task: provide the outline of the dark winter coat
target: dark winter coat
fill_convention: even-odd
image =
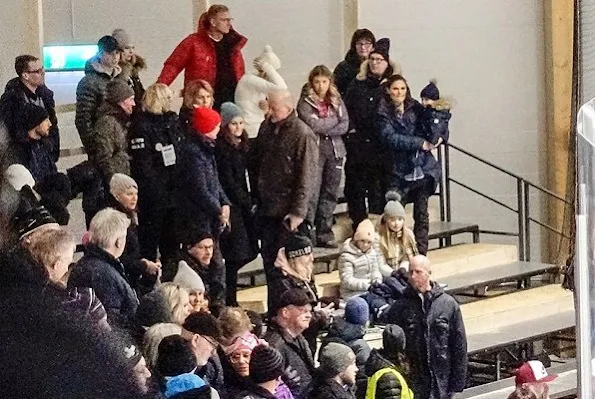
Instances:
[[[157,82],[169,85],[173,82],[182,70],[184,70],[184,86],[197,79],[202,79],[208,82],[211,86],[215,88],[217,69],[217,58],[214,44],[208,33],[210,21],[204,12],[199,19],[197,32],[186,37],[173,51],[166,61]],[[223,38],[230,49],[230,62],[237,82],[245,73],[245,66],[241,51],[248,40],[232,28]]]
[[[275,123],[268,119],[263,122],[250,151],[250,164],[252,179],[255,183],[252,188],[258,201],[259,213],[263,216],[274,218],[283,218],[289,213],[305,219],[308,209],[308,203],[313,193],[314,183],[318,174],[318,148],[315,135],[309,127],[293,112],[289,117],[282,121]]]
[[[343,100],[339,99],[339,106],[336,108],[331,105],[329,107],[329,115],[325,117],[320,117],[318,111],[317,100],[312,96],[305,95],[301,97],[298,103],[297,110],[299,116],[312,130],[317,136],[317,142],[319,143],[321,139],[330,137],[333,147],[335,159],[343,158],[346,154],[345,145],[343,141],[343,137],[347,132],[349,125],[349,117]]]
[[[8,148],[8,164],[19,163],[26,167],[31,173],[36,183],[44,182],[48,177],[57,174],[57,168],[55,163],[52,158],[51,149],[48,142],[42,139],[38,140],[28,138],[23,141],[10,141]]]
[[[417,394],[426,391],[431,388],[432,392],[439,392],[441,398],[447,398],[450,393],[460,392],[465,388],[467,376],[467,344],[464,325],[459,305],[454,298],[444,292],[437,283],[432,283],[432,290],[426,293],[423,305],[417,291],[410,287],[406,291],[404,297],[396,301],[388,311],[387,318],[388,323],[398,324],[404,331],[406,336],[406,354],[411,363],[411,374],[412,384],[410,388]]]
[[[209,300],[211,306],[215,303],[225,303],[225,291],[221,281],[213,276],[212,266],[204,267],[184,250],[180,249],[176,254],[169,259],[164,259],[162,266],[162,281],[165,282],[172,281],[176,274],[177,274],[179,261],[183,260],[196,272],[199,274],[205,286],[205,292]],[[215,263],[212,259],[211,264]]]
[[[296,338],[291,337],[279,326],[275,322],[271,322],[264,337],[271,347],[275,348],[282,354],[285,361],[285,368],[291,367],[291,371],[295,371],[301,378],[299,381],[284,379],[289,388],[296,399],[302,399],[307,398],[311,387],[312,378],[315,369],[313,356],[308,343],[305,338],[301,335]]]
[[[230,396],[226,398],[232,399],[276,399],[275,395],[269,391],[258,385],[251,383],[246,386],[243,390],[236,394],[232,397]]]
[[[225,194],[219,180],[215,156],[215,142],[201,135],[195,135],[187,139],[181,148],[179,160],[177,164],[175,181],[176,193],[176,202],[179,226],[190,228],[191,224],[205,233],[206,232],[218,237],[221,224],[220,219],[222,205],[230,205],[230,201]]]
[[[135,109],[140,111],[143,97],[145,90],[140,78],[140,71],[146,68],[146,62],[144,58],[135,54],[130,62],[125,62],[121,59],[119,65],[122,69],[122,72],[119,77],[127,82],[133,89],[135,94],[134,97],[136,105]]]
[[[447,143],[449,138],[449,123],[451,116],[449,102],[445,99],[439,99],[432,107],[428,106],[423,108],[420,117],[420,125],[423,137],[431,143],[436,144],[439,138],[442,138],[443,143]]]
[[[101,174],[107,186],[111,178],[116,173],[122,173],[130,176],[130,157],[128,154],[128,132],[130,124],[130,118],[120,106],[106,101],[101,106],[97,113],[98,117],[97,121],[93,130],[93,135],[89,140],[92,144],[92,152],[88,152],[89,157]]]
[[[419,150],[419,162],[424,174],[432,177],[436,183],[440,180],[441,168],[431,152],[422,150],[424,139],[420,133],[421,129],[419,117],[424,108],[413,98],[406,102],[403,114],[399,116],[394,105],[385,95],[380,102],[378,108],[377,124],[380,140],[386,151],[392,165],[392,171],[391,186],[401,188],[406,184],[405,175],[413,172],[413,165],[411,161]]]
[[[316,287],[314,281],[307,283],[294,277],[284,275],[279,269],[275,269],[271,273],[269,285],[270,298],[268,301],[268,308],[271,315],[276,312],[277,307],[276,299],[281,298],[284,293],[293,289],[301,289],[307,294],[311,301],[313,308],[317,305],[319,301]],[[312,352],[316,352],[317,338],[320,331],[328,326],[328,321],[321,312],[313,312],[311,321],[309,327],[302,334],[308,342]]]
[[[391,373],[386,373],[377,381],[375,399],[400,399],[402,387],[396,376]],[[365,372],[368,378],[370,378],[377,372],[386,368],[394,368],[405,378],[402,371],[398,368],[394,364],[381,354],[379,350],[373,349],[365,366]]]
[[[26,103],[31,103],[42,106],[48,113],[51,124],[50,132],[47,138],[42,139],[47,146],[50,158],[54,162],[58,161],[60,149],[60,140],[58,122],[56,115],[55,108],[54,92],[45,85],[39,86],[34,93],[30,91],[18,77],[8,80],[5,90],[0,99],[0,119],[4,122],[9,133],[10,139],[17,142],[22,142],[27,140],[27,132],[20,124],[19,117],[21,108]]]
[[[336,85],[341,95],[344,96],[348,89],[351,83],[359,72],[362,61],[360,57],[357,53],[354,46],[346,54],[344,60],[339,63],[335,68],[333,73]]]
[[[165,166],[161,148],[173,144],[176,155],[176,161],[179,161],[180,147],[184,138],[177,116],[174,112],[169,112],[159,115],[143,111],[134,118],[130,131],[129,150],[131,157],[130,163],[132,176],[138,184],[139,194],[139,207],[144,210],[172,208],[174,204],[175,186],[174,182],[176,165]]]
[[[85,76],[79,81],[76,91],[76,105],[75,124],[84,147],[87,153],[91,153],[93,144],[90,140],[94,133],[95,124],[99,116],[98,111],[105,98],[107,89],[107,84],[115,77],[121,73],[121,69],[118,65],[113,71],[109,71],[101,65],[97,56],[95,56],[86,63],[85,70]]]
[[[385,87],[381,85],[382,81],[392,74],[392,69],[388,68],[383,77],[377,77],[368,72],[367,62],[362,63],[362,69],[356,78],[351,83],[345,95],[344,99],[350,120],[350,128],[349,132],[345,137],[349,162],[379,165],[383,163],[383,149],[379,140],[376,119],[376,114],[379,103],[385,92]]]
[[[247,176],[247,148],[242,146],[234,146],[225,137],[221,136],[216,140],[216,159],[220,183],[231,204],[230,224],[232,229],[221,237],[221,251],[226,262],[236,263],[243,265],[254,259],[258,253],[258,241],[254,226],[254,217],[252,211],[252,200],[248,189]]]
[[[86,287],[93,288],[107,312],[109,322],[113,325],[128,326],[137,309],[138,299],[128,280],[122,263],[104,250],[94,245],[88,245],[85,249],[85,253],[83,257],[74,267],[71,272],[68,283],[69,287]]]
[[[312,385],[312,389],[309,398],[312,399],[356,399],[350,387],[346,388],[333,379],[325,376],[319,371],[316,371]]]

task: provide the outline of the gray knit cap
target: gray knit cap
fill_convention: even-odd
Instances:
[[[118,28],[113,31],[111,36],[116,39],[118,45],[121,50],[127,47],[132,45],[132,41],[131,37],[124,29]]]
[[[127,99],[135,96],[135,93],[132,87],[125,81],[122,79],[116,78],[111,81],[107,84],[106,100],[111,103],[118,104]]]
[[[221,120],[221,127],[228,125],[234,118],[239,116],[243,116],[243,112],[242,109],[232,102],[224,102],[221,106],[220,110]]]
[[[327,376],[335,376],[341,373],[350,365],[355,361],[356,357],[352,349],[343,344],[332,342],[322,348],[319,355],[320,368]]]
[[[385,198],[387,202],[384,209],[383,218],[390,218],[395,217],[405,218],[405,210],[402,204],[400,203],[401,197],[396,191],[390,191],[386,193]]]

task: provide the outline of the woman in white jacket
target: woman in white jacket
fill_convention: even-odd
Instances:
[[[377,239],[373,224],[369,219],[365,219],[358,226],[352,238],[346,240],[343,246],[341,254],[338,261],[338,265],[340,280],[340,293],[342,299],[347,300],[352,297],[366,293],[371,284],[375,282],[382,282],[383,276],[390,276],[393,270],[383,262],[383,259],[379,252],[374,248],[374,243]]]
[[[287,89],[287,85],[285,81],[277,71],[281,66],[281,62],[270,46],[266,45],[262,54],[253,60],[256,73],[250,74],[245,74],[238,82],[235,93],[235,104],[242,109],[244,116],[244,127],[248,134],[249,138],[253,138],[257,136],[259,128],[265,117],[265,112],[262,105],[266,103],[267,95],[270,91]]]

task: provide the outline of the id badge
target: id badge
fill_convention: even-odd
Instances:
[[[161,152],[163,160],[165,166],[171,166],[176,164],[176,155],[175,150],[173,144],[169,144],[171,145],[164,146],[162,147]]]

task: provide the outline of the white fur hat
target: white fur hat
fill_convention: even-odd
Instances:
[[[27,185],[33,188],[35,185],[35,181],[30,172],[26,167],[20,164],[12,164],[6,169],[5,173],[5,177],[9,183],[15,190],[20,191],[23,186]]]
[[[200,292],[205,293],[205,286],[201,278],[186,262],[182,260],[178,264],[178,270],[172,281],[175,283],[190,289],[191,290]]]
[[[277,55],[273,52],[272,47],[269,45],[265,45],[263,52],[257,57],[267,62],[277,70],[281,68],[281,62]]]

